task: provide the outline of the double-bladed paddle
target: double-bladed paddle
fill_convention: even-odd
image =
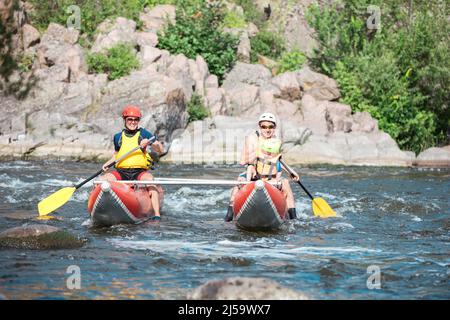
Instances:
[[[71,187],[66,187],[57,191],[46,198],[42,200],[38,203],[38,208],[39,216],[44,216],[52,212],[65,204],[71,197],[74,192],[79,188],[102,173],[104,171],[103,168],[85,180],[78,184]],[[124,159],[134,152],[138,150],[141,146],[137,146],[122,156],[118,159],[107,166],[108,169]]]
[[[313,197],[310,193],[303,185],[300,181],[296,181],[306,193],[312,201],[312,206],[314,215],[322,218],[335,217],[336,217],[336,213],[335,212],[328,204],[324,199],[320,198],[313,198]],[[287,165],[281,158],[280,160],[281,164],[285,167],[286,170],[290,173],[292,178],[296,175],[297,175],[294,170]]]

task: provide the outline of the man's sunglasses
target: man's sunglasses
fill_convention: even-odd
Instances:
[[[260,128],[263,129],[273,129],[276,127],[272,125],[267,126],[261,125]]]
[[[126,121],[129,122],[139,122],[140,120],[140,118],[126,118]]]

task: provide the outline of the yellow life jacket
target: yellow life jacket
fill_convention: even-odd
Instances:
[[[131,168],[137,168],[148,169],[150,164],[153,162],[150,156],[147,152],[142,152],[142,150],[138,149],[127,157],[115,165],[116,168],[128,169]],[[126,136],[125,132],[122,132],[121,141],[121,145],[119,150],[116,155],[115,159],[117,159],[134,148],[139,145],[140,130],[136,134],[131,137]]]
[[[263,153],[261,147],[263,140],[258,134],[258,143],[256,151],[256,157],[255,168],[257,173],[262,177],[268,177],[269,179],[277,175],[277,162],[282,154],[280,153],[276,154],[276,156],[268,156]]]

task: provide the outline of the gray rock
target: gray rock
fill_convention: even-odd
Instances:
[[[137,44],[142,48],[142,47],[147,46],[156,47],[158,43],[158,35],[152,32],[136,32],[136,34],[135,35]]]
[[[221,115],[226,115],[227,111],[226,102],[224,91],[222,88],[207,88],[206,91],[207,105],[209,109],[212,116]]]
[[[232,69],[226,76],[222,86],[224,89],[229,90],[234,88],[242,83],[250,85],[261,86],[269,82],[271,78],[271,72],[265,67],[261,65],[248,64],[240,62],[237,62],[235,66]]]
[[[145,9],[140,15],[139,19],[143,24],[143,28],[148,31],[156,33],[164,28],[168,23],[175,24],[176,20],[175,21],[176,15],[176,7],[172,5],[158,5],[153,8],[149,10]]]
[[[25,24],[22,28],[22,30],[23,48],[26,49],[38,43],[40,39],[40,34],[38,30],[31,25],[27,24]]]
[[[450,167],[450,145],[445,147],[439,148],[435,147],[427,149],[421,152],[417,157],[415,165],[427,167]]]
[[[339,98],[340,94],[337,83],[335,80],[328,77],[322,74],[312,71],[308,66],[304,66],[300,70],[295,72],[298,82],[302,88],[305,94],[309,94],[313,96],[316,100],[335,100]]]
[[[227,90],[226,94],[228,98],[227,103],[227,114],[235,116],[242,115],[247,115],[245,116],[253,115],[259,111],[254,107],[258,104],[259,87],[252,85],[244,83],[240,83],[240,85]]]
[[[31,249],[63,249],[78,248],[83,245],[83,241],[65,231],[55,227],[46,225],[36,224],[32,224],[30,225],[26,225],[19,227],[8,229],[0,233],[0,248]]]
[[[301,108],[302,118],[300,122],[303,126],[310,128],[314,134],[320,135],[324,135],[328,133],[328,125],[326,117],[327,111],[327,106],[319,102],[311,95],[305,94],[301,102]]]
[[[187,295],[187,299],[194,300],[308,300],[310,298],[304,294],[285,287],[272,280],[265,278],[235,277],[219,280],[212,280],[197,288]]]
[[[104,21],[97,27],[96,32],[94,43],[91,49],[92,53],[104,52],[120,43],[125,43],[130,45],[134,47],[137,43],[137,38],[135,33],[136,27],[136,22],[132,20],[121,17],[117,17],[114,21],[107,19]]]
[[[297,80],[296,74],[293,72],[285,72],[271,79],[271,83],[279,89],[280,93],[275,95],[275,97],[292,102],[296,100],[300,100],[302,96],[301,87]]]
[[[326,102],[327,108],[326,118],[328,125],[328,132],[337,132],[339,131],[348,132],[352,131],[353,120],[351,116],[351,107],[347,105],[339,103],[334,102],[330,102]],[[373,127],[372,129],[365,132],[369,132],[373,131]]]
[[[247,32],[243,32],[240,37],[238,46],[237,51],[237,59],[242,62],[246,63],[250,63],[250,55],[251,49],[250,40]]]
[[[370,114],[369,113],[365,111],[366,112],[356,112],[356,113],[352,115],[353,121],[353,123],[351,129],[354,132],[364,132],[369,133],[374,131],[378,131],[378,122],[376,119],[372,118]]]
[[[150,64],[151,64],[157,60],[162,56],[162,52],[161,50],[151,46],[146,45],[146,46],[141,47],[141,50],[139,55],[141,64],[142,66],[146,66]]]
[[[71,28],[66,28],[59,24],[54,23],[50,23],[47,29],[41,38],[41,44],[46,45],[50,45],[54,43],[65,43],[71,45],[76,44],[79,38],[79,31],[75,29]]]

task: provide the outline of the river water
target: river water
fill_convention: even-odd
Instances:
[[[11,299],[184,299],[189,291],[209,280],[234,276],[267,277],[289,288],[302,292],[315,299],[450,299],[450,169],[347,167],[324,166],[294,167],[301,175],[303,183],[313,195],[324,198],[338,214],[338,218],[321,220],[312,216],[311,203],[299,186],[291,185],[295,193],[298,219],[286,223],[281,230],[271,233],[246,232],[224,221],[230,189],[224,187],[186,186],[165,186],[166,195],[160,223],[95,229],[90,226],[87,211],[87,201],[92,183],[77,190],[69,202],[52,215],[57,218],[43,222],[36,219],[38,202],[60,188],[80,182],[98,170],[99,164],[15,161],[0,163],[0,231],[27,223],[45,223],[62,228],[85,239],[86,243],[82,248],[70,250],[0,250],[0,294]],[[160,164],[154,176],[231,179],[241,171],[237,166],[177,166]],[[71,274],[67,273],[69,266],[78,266],[81,274],[81,289],[68,289],[66,281]]]

